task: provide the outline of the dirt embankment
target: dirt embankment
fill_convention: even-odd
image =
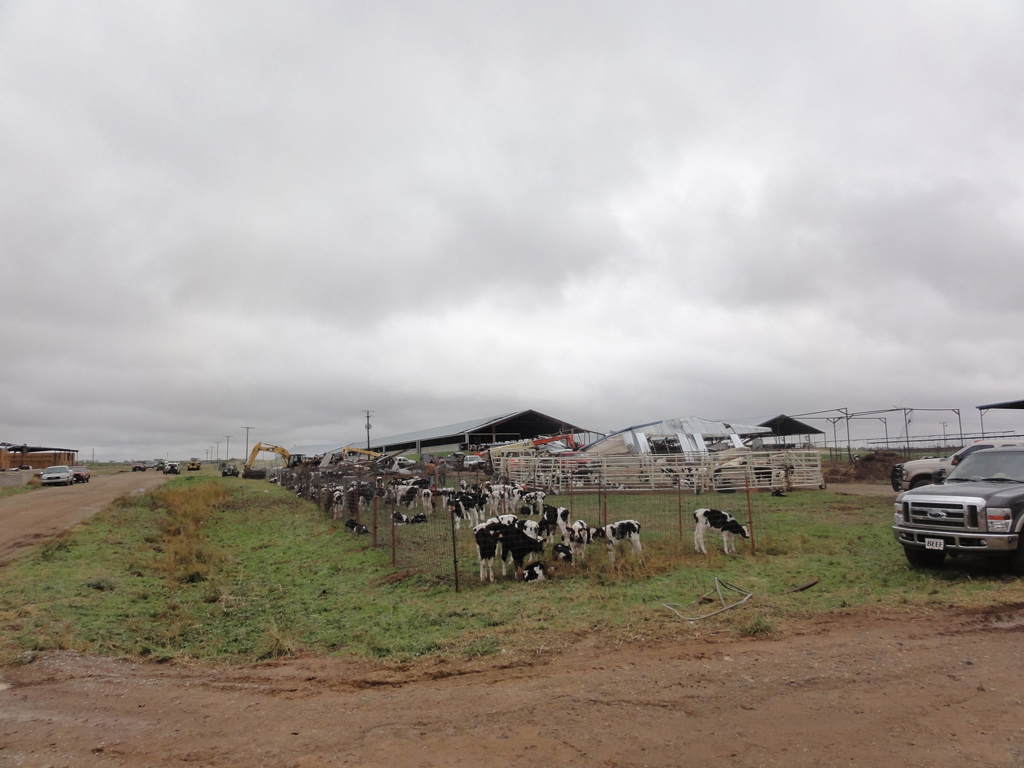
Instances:
[[[909,459],[905,456],[893,451],[876,451],[856,457],[853,461],[841,460],[837,461],[825,460],[822,465],[824,477],[827,483],[889,483],[892,469],[895,464],[902,463]]]
[[[937,609],[927,615],[832,616],[778,641],[724,640],[710,624],[705,638],[671,645],[607,647],[594,637],[557,656],[544,653],[507,665],[500,656],[481,661],[438,660],[400,667],[317,657],[258,666],[154,665],[82,656],[69,652],[48,653],[23,666],[0,669],[0,753],[11,765],[142,766],[179,764],[221,766],[537,766],[873,766],[1020,766],[1023,753],[1024,654],[1019,653],[1024,612],[1019,608],[996,614],[955,614]]]
[[[0,564],[26,551],[27,547],[69,529],[104,508],[118,496],[135,491],[145,492],[161,484],[168,478],[155,472],[127,473],[93,477],[91,481],[67,487],[48,487],[0,500]]]

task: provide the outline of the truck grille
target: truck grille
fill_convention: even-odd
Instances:
[[[977,506],[958,502],[920,501],[910,501],[910,523],[915,526],[930,527],[940,529],[955,529],[978,528]]]

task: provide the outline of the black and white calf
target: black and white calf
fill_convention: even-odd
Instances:
[[[523,574],[523,581],[526,582],[542,581],[546,580],[546,570],[543,564],[539,562],[535,562],[525,566]]]
[[[567,508],[561,507],[556,508],[546,504],[542,507],[542,515],[540,523],[540,531],[542,536],[545,536],[549,544],[553,542],[556,531],[561,533],[562,539],[568,539],[568,528],[570,517],[570,512]]]
[[[570,564],[572,563],[572,551],[569,545],[562,543],[558,543],[552,549],[552,555],[554,559]]]
[[[641,524],[635,520],[625,520],[606,525],[602,528],[596,529],[596,538],[604,538],[607,544],[609,560],[614,564],[615,560],[615,549],[618,542],[628,541],[634,553],[638,555],[641,551],[640,532]]]
[[[581,520],[575,520],[567,531],[566,537],[569,543],[572,559],[577,562],[582,561],[585,557],[586,546],[594,540],[594,535],[597,530],[589,527],[585,521]]]
[[[480,581],[486,581],[485,573],[489,575],[490,582],[494,582],[494,571],[493,567],[498,545],[500,541],[503,527],[498,524],[484,523],[474,527],[473,532],[477,544],[480,563]]]
[[[542,514],[544,507],[544,500],[547,494],[543,491],[531,491],[523,494],[521,498],[522,503],[531,508],[532,511],[527,514]]]
[[[734,536],[739,535],[745,538],[749,538],[749,530],[728,513],[718,510],[704,508],[696,510],[693,515],[695,522],[694,543],[696,551],[702,554],[706,554],[706,550],[704,537],[707,530],[713,528],[721,532],[725,554],[735,553],[735,545]]]

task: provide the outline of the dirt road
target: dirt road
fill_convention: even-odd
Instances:
[[[89,483],[81,483],[68,487],[48,487],[16,496],[0,499],[0,563],[17,556],[33,544],[70,528],[104,508],[116,497],[135,490],[149,490],[163,483],[166,479],[164,475],[152,471],[136,473],[129,472],[93,478]]]
[[[44,655],[28,665],[1,669],[0,700],[0,763],[29,766],[302,766],[672,766],[1019,766],[1024,764],[1024,608],[998,614],[837,617],[780,640],[728,642],[714,636],[680,645],[608,648],[590,640],[555,658],[544,655],[503,668],[501,656],[484,662],[433,662],[419,667],[389,668],[318,657],[274,665],[245,667],[140,664],[61,653]]]

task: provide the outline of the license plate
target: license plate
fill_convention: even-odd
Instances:
[[[925,538],[925,548],[929,550],[944,550],[945,543],[944,539],[934,538]]]

